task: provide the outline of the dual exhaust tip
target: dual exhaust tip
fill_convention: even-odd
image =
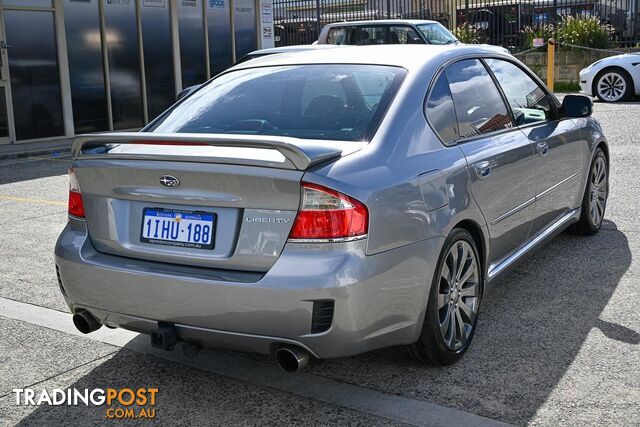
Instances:
[[[75,326],[81,333],[86,334],[93,332],[99,329],[102,325],[95,317],[85,310],[81,310],[73,315],[72,319]]]
[[[289,372],[295,372],[304,369],[309,362],[311,357],[308,351],[298,347],[290,346],[285,346],[277,349],[275,352],[275,358],[279,367]]]
[[[289,372],[296,372],[305,368],[311,359],[309,352],[299,347],[291,346],[284,346],[279,348],[275,352],[275,358],[279,367]],[[81,310],[73,315],[73,322],[75,326],[81,333],[86,334],[93,332],[99,329],[102,325],[92,314],[85,310]],[[153,334],[152,336],[152,344],[153,342]],[[172,349],[172,347],[166,349]]]

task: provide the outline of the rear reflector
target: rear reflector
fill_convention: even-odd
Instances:
[[[357,238],[366,236],[368,227],[368,211],[365,205],[357,200],[331,189],[315,184],[302,182],[302,202],[290,234],[289,238],[293,240],[306,240],[331,241]]]
[[[69,169],[69,188],[68,211],[68,215],[80,218],[85,218],[85,215],[80,187],[76,177],[73,169]]]

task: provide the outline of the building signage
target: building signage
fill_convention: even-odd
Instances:
[[[166,0],[143,0],[143,6],[146,7],[158,7],[165,8],[166,6]]]
[[[262,3],[261,7],[262,9],[262,22],[268,24],[269,24],[273,22],[273,18],[272,5],[271,3]],[[269,38],[271,37],[270,35]]]

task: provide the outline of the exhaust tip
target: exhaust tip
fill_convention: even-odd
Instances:
[[[72,319],[75,326],[81,333],[86,334],[93,332],[100,328],[102,324],[86,310],[83,310],[73,315]]]
[[[310,359],[309,353],[304,349],[288,346],[277,349],[275,353],[275,358],[278,365],[287,372],[295,372],[304,368],[308,363]]]

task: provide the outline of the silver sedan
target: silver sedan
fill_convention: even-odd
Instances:
[[[69,193],[69,222],[56,243],[55,258],[60,287],[79,330],[88,334],[103,325],[148,333],[154,346],[169,350],[178,345],[191,354],[204,345],[274,354],[279,364],[290,372],[302,368],[309,360],[342,357],[393,345],[407,345],[419,361],[441,365],[454,363],[467,351],[473,337],[483,296],[495,280],[563,229],[587,235],[601,228],[608,192],[609,153],[601,127],[591,116],[591,99],[578,95],[566,96],[561,104],[531,71],[513,57],[485,47],[411,45],[332,49],[259,58],[233,67],[176,104],[140,132],[81,136],[75,141]]]

